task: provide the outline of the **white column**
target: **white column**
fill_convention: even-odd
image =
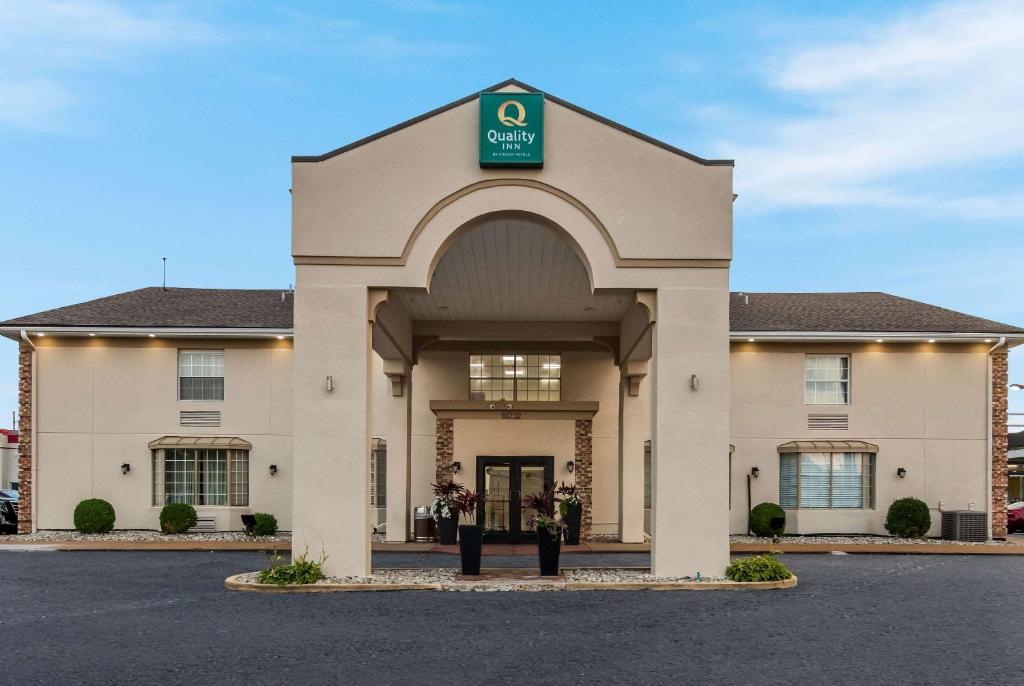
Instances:
[[[367,288],[355,286],[304,286],[301,275],[295,295],[294,406],[293,556],[307,551],[313,560],[326,553],[325,573],[338,576],[363,575],[370,573],[369,462],[370,457],[368,423],[370,333],[367,309]]]
[[[411,430],[411,368],[404,363],[400,382],[392,376],[392,394],[388,399],[388,437],[387,444],[386,509],[386,538],[388,542],[408,542],[411,519],[410,505],[411,473],[410,434]],[[402,395],[394,395],[400,391]]]
[[[624,375],[620,383],[619,426],[619,506],[619,534],[622,542],[640,542],[644,540],[643,531],[644,509],[644,442],[647,438],[644,423],[643,403],[646,387],[637,396],[629,393],[630,380]],[[649,384],[649,379],[639,382],[645,386]]]
[[[668,576],[694,575],[721,576],[729,561],[728,516],[729,362],[728,317],[728,288],[660,288],[657,294],[657,323],[655,327],[654,360],[652,467],[652,574]]]

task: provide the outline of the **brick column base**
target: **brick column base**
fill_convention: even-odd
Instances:
[[[1008,446],[1008,366],[1007,351],[992,353],[992,444],[991,467],[992,473],[991,498],[992,538],[997,539],[1005,539],[1007,534]]]
[[[581,540],[588,540],[591,534],[592,526],[592,470],[593,466],[592,451],[592,420],[575,420],[574,434],[575,442],[574,469],[576,486],[582,503],[581,534]]]
[[[435,483],[452,480],[454,475],[453,468],[454,442],[454,420],[437,418],[436,423],[436,454]]]
[[[32,499],[33,493],[32,470],[32,419],[33,415],[32,400],[32,377],[33,349],[22,341],[19,350],[19,399],[18,412],[19,416],[18,475],[19,503],[18,534],[28,534],[32,532],[33,514]]]

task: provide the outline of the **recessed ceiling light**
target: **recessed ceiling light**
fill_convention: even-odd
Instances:
[[[993,339],[989,338],[988,338],[983,341],[986,343],[991,343]]]
[[[156,334],[154,334],[151,333],[147,335],[149,336],[147,337],[154,338],[156,337]]]
[[[936,339],[929,339],[928,342],[931,343],[935,343],[936,341]]]
[[[756,339],[754,338],[748,338],[748,342],[755,342]]]
[[[38,336],[36,337],[41,337],[45,336],[45,333],[41,332],[40,332],[36,334]]]
[[[95,337],[96,334],[94,333],[89,333],[88,335],[91,337]]]
[[[883,343],[884,341],[884,339],[876,339],[876,343]]]
[[[283,340],[285,337],[282,335],[278,335],[277,338],[279,340]]]

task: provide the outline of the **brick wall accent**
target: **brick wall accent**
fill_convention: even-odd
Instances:
[[[992,521],[992,538],[997,539],[1005,539],[1007,535],[1008,446],[1008,366],[1007,351],[992,353],[992,453],[991,457],[992,479],[991,505]]]
[[[32,379],[33,349],[22,341],[19,350],[19,402],[18,406],[19,422],[18,471],[19,495],[19,510],[18,533],[23,534],[32,533],[32,486],[31,454],[32,446]]]
[[[435,483],[439,483],[453,479],[454,431],[454,420],[437,418],[436,423],[436,456]]]
[[[592,473],[593,466],[592,451],[592,420],[575,420],[574,434],[575,442],[574,468],[575,480],[582,504],[581,540],[589,539],[592,527]]]

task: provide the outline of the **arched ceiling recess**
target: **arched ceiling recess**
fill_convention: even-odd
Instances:
[[[490,321],[573,322],[618,321],[633,301],[627,291],[603,291],[593,294],[587,270],[573,247],[551,227],[523,215],[494,216],[461,232],[439,260],[431,278],[430,291],[402,291],[398,297],[414,321]]]

